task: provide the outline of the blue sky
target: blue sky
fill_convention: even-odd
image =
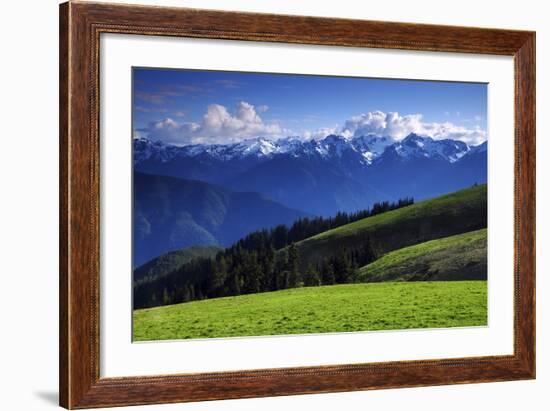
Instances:
[[[200,143],[227,143],[260,136],[272,138],[285,137],[290,135],[305,138],[321,138],[332,132],[350,137],[362,134],[388,135],[398,140],[412,131],[439,139],[444,138],[460,139],[471,144],[478,144],[486,139],[487,115],[487,84],[318,76],[212,71],[175,70],[134,68],[133,127],[135,135],[180,145]]]

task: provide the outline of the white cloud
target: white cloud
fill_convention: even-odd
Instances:
[[[174,144],[184,143],[188,144],[192,141],[186,141],[184,136],[190,136],[200,128],[199,124],[192,122],[181,123],[169,118],[164,118],[166,119],[149,123],[149,126],[145,129],[139,129],[135,134],[139,136],[146,136],[151,139],[165,141],[163,142]]]
[[[452,139],[461,140],[469,144],[478,144],[486,140],[486,132],[478,126],[474,128],[467,128],[455,125],[449,122],[439,123],[433,123],[424,122],[422,114],[416,114],[400,115],[396,112],[391,112],[373,111],[353,117],[346,121],[341,132],[345,137],[351,137],[372,134],[380,136],[389,136],[397,140],[401,140],[411,133],[429,136],[435,139],[444,139],[448,138]]]
[[[340,134],[347,138],[371,134],[379,136],[389,136],[396,140],[401,140],[411,133],[415,133],[437,139],[454,139],[463,141],[471,145],[476,145],[486,140],[486,131],[478,126],[471,128],[457,125],[448,121],[440,123],[432,122],[425,122],[421,114],[401,115],[395,112],[372,111],[352,117],[345,122],[343,127],[326,127],[315,130],[305,130],[300,133],[295,133],[282,127],[279,122],[274,121],[269,123],[263,120],[260,114],[267,111],[270,107],[263,105],[256,107],[246,102],[240,101],[231,113],[226,106],[218,104],[209,105],[200,123],[176,121],[170,118],[150,123],[147,128],[136,130],[135,134],[177,145],[204,143],[209,144],[238,142],[248,138],[261,137],[276,138],[299,134],[304,139],[321,139],[331,134]]]
[[[429,136],[437,140],[448,139],[460,140],[465,142],[470,145],[476,145],[482,143],[487,139],[487,135],[486,131],[478,126],[471,128],[467,128],[462,126],[458,126],[448,122],[444,123],[427,123],[423,124],[424,128],[423,132],[421,134]]]
[[[168,143],[185,145],[185,144],[208,143],[212,144],[217,143],[237,142],[247,138],[263,136],[264,137],[280,137],[289,131],[284,129],[277,123],[267,123],[259,116],[258,111],[265,112],[269,107],[263,106],[258,110],[252,104],[242,101],[237,104],[233,115],[225,106],[218,104],[210,104],[200,123],[190,122],[180,123],[170,118],[150,123],[147,128],[138,130],[154,140],[161,140]]]
[[[339,134],[338,126],[333,126],[335,127],[328,127],[320,128],[314,131],[307,130],[303,131],[301,135],[304,140],[310,140],[312,139],[317,140],[322,139],[329,135],[334,134]]]
[[[346,137],[360,136],[370,134],[390,136],[398,140],[403,138],[412,132],[419,133],[422,129],[422,115],[418,114],[414,114],[402,116],[395,112],[390,112],[386,113],[381,111],[373,111],[353,117],[346,121],[342,130],[342,134]]]

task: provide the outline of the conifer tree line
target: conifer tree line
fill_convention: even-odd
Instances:
[[[273,228],[252,232],[232,246],[221,251],[213,258],[195,258],[171,273],[152,280],[147,280],[134,284],[134,308],[142,308],[212,298],[279,290],[298,287],[340,284],[356,282],[359,268],[377,259],[374,245],[367,234],[351,249],[343,247],[331,256],[301,271],[300,257],[297,242],[325,231],[371,216],[413,204],[413,198],[404,198],[394,202],[385,202],[375,203],[372,208],[352,213],[339,212],[333,217],[301,218],[290,226],[280,225]]]

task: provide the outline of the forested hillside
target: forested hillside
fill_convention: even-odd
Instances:
[[[356,215],[340,214],[340,221],[358,220],[335,227],[338,216],[331,220],[321,219],[301,219],[289,228],[281,226],[252,233],[218,254],[213,258],[196,258],[154,281],[135,286],[134,301],[135,308],[163,305],[202,299],[253,293],[299,287],[351,283],[366,280],[360,268],[368,265],[390,251],[436,239],[485,228],[487,224],[486,213],[486,186],[482,185],[415,204],[408,198],[396,203],[384,203]]]
[[[281,224],[269,229],[264,229],[250,233],[230,247],[218,253],[215,258],[206,257],[198,257],[176,267],[159,262],[173,259],[173,253],[158,258],[136,269],[134,295],[134,303],[136,307],[160,305],[199,299],[293,288],[302,285],[318,285],[323,282],[329,284],[349,282],[347,268],[352,258],[355,269],[374,260],[374,255],[367,240],[364,246],[353,251],[350,255],[346,252],[341,256],[345,261],[340,269],[340,259],[329,263],[337,266],[336,274],[327,272],[323,281],[321,267],[311,267],[302,274],[299,269],[300,259],[296,252],[296,243],[304,239],[324,231],[400,208],[408,207],[414,203],[413,198],[405,198],[392,203],[388,202],[376,203],[371,209],[350,213],[340,212],[334,217],[300,218],[289,227]],[[148,275],[148,281],[142,281],[143,272],[150,272],[150,266],[154,266],[156,270],[154,276]]]

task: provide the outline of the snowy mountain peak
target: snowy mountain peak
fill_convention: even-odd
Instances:
[[[245,159],[252,159],[257,160],[268,159],[278,155],[288,155],[296,158],[301,156],[316,157],[326,160],[335,159],[349,161],[356,159],[362,164],[368,166],[376,160],[385,156],[396,156],[404,160],[423,158],[443,160],[452,163],[457,161],[469,152],[480,152],[487,149],[486,142],[470,148],[466,143],[456,140],[435,140],[429,137],[412,133],[399,142],[388,136],[366,135],[349,139],[339,135],[330,135],[320,140],[304,140],[297,137],[288,137],[275,140],[262,137],[248,139],[237,143],[208,145],[200,144],[181,147],[167,145],[161,142],[152,142],[144,138],[134,138],[134,160],[136,164],[149,160],[164,162],[172,161],[175,157],[210,158],[222,161],[229,161]]]
[[[152,159],[162,162],[168,161],[172,159],[178,148],[174,146],[169,146],[160,141],[153,142],[145,138],[134,138],[133,144],[134,148],[134,162],[139,163],[147,160]]]
[[[452,163],[458,160],[467,153],[470,149],[468,145],[462,141],[446,139],[444,140],[435,140],[430,137],[425,137],[412,133],[403,140],[395,144],[395,150],[399,156],[406,159],[417,158],[430,158],[444,160]]]
[[[371,164],[373,160],[379,157],[383,154],[387,147],[395,143],[394,139],[388,136],[378,136],[370,134],[371,135],[360,136],[353,139],[351,143],[355,149],[357,151],[361,153],[367,164]]]
[[[256,139],[249,139],[236,144],[234,148],[242,154],[240,155],[248,155],[255,154],[261,156],[265,156],[275,152],[277,152],[278,147],[271,141],[267,139],[261,137]]]

